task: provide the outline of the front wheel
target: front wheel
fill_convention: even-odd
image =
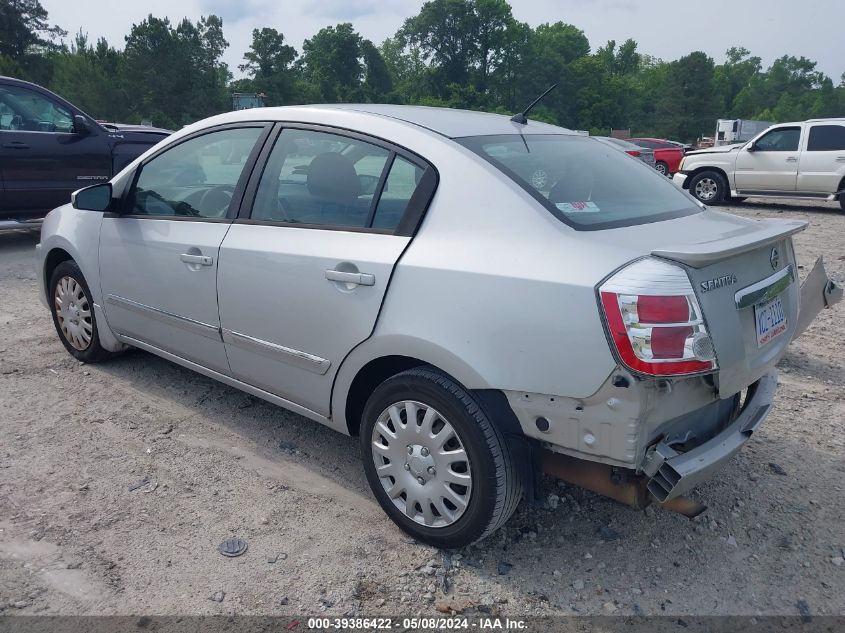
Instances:
[[[59,264],[52,273],[49,285],[49,294],[51,301],[51,309],[54,325],[61,341],[69,353],[79,360],[91,363],[106,359],[112,355],[100,345],[91,292],[77,264],[72,261],[64,261]]]
[[[421,367],[404,372],[384,381],[370,396],[363,414],[361,438],[366,476],[378,502],[391,519],[403,530],[419,541],[441,548],[459,548],[483,539],[503,525],[516,509],[522,492],[519,470],[501,433],[464,388],[448,377],[432,368]]]
[[[689,190],[692,195],[702,203],[712,205],[718,205],[724,203],[728,195],[726,179],[716,171],[706,171],[695,175],[690,181]]]

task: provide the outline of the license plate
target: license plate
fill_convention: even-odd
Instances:
[[[784,333],[787,328],[787,320],[783,302],[781,297],[777,297],[769,301],[762,303],[756,304],[754,308],[757,342],[758,348],[762,347]]]

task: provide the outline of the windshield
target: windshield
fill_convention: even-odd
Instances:
[[[652,168],[621,150],[589,137],[577,135],[498,135],[460,138],[456,140],[491,163],[521,186],[566,224],[581,230],[594,230],[648,223],[697,213],[702,210],[689,196]]]

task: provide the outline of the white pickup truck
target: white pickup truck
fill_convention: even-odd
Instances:
[[[714,205],[737,202],[749,197],[813,199],[831,201],[838,200],[845,212],[845,118],[833,119],[820,119],[774,125],[744,144],[719,147],[686,153],[673,180],[704,204]]]

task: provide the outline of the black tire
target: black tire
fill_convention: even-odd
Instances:
[[[360,435],[366,476],[373,492],[381,507],[397,525],[416,540],[440,548],[459,548],[481,540],[500,528],[514,512],[522,496],[521,476],[513,455],[499,430],[468,392],[449,377],[430,367],[420,367],[403,372],[386,380],[374,390],[364,409]],[[373,431],[380,415],[392,405],[405,401],[414,401],[435,409],[454,429],[467,455],[471,484],[468,503],[462,514],[450,524],[437,527],[430,527],[417,522],[398,507],[387,493],[376,470],[373,447]],[[399,503],[406,503],[407,495],[402,487]],[[388,483],[396,483],[395,479],[385,478]],[[404,445],[405,437],[396,441]],[[440,483],[427,481],[425,485]]]
[[[671,177],[669,169],[668,164],[663,161],[657,161],[655,165],[655,169],[661,174],[667,177]]]
[[[724,204],[729,194],[727,182],[720,172],[710,171],[704,171],[693,176],[690,182],[689,189],[690,194],[704,204],[713,205],[719,205]],[[698,187],[701,182],[702,188]]]
[[[843,213],[845,213],[845,194],[841,194],[839,198],[840,207]]]
[[[49,281],[48,290],[48,300],[50,304],[54,325],[61,341],[69,353],[77,359],[89,363],[94,363],[109,358],[112,354],[101,346],[98,333],[91,292],[81,271],[75,262],[69,260],[60,263],[53,272]],[[74,338],[71,334],[71,324],[66,324],[63,329],[64,316],[60,316],[57,295],[57,288],[60,283],[67,283],[67,279],[73,280],[81,290],[80,298],[74,303],[82,312],[83,316],[73,317],[87,330],[91,329],[87,342],[80,337]],[[77,332],[82,328],[76,327]],[[84,316],[87,311],[88,316]]]

